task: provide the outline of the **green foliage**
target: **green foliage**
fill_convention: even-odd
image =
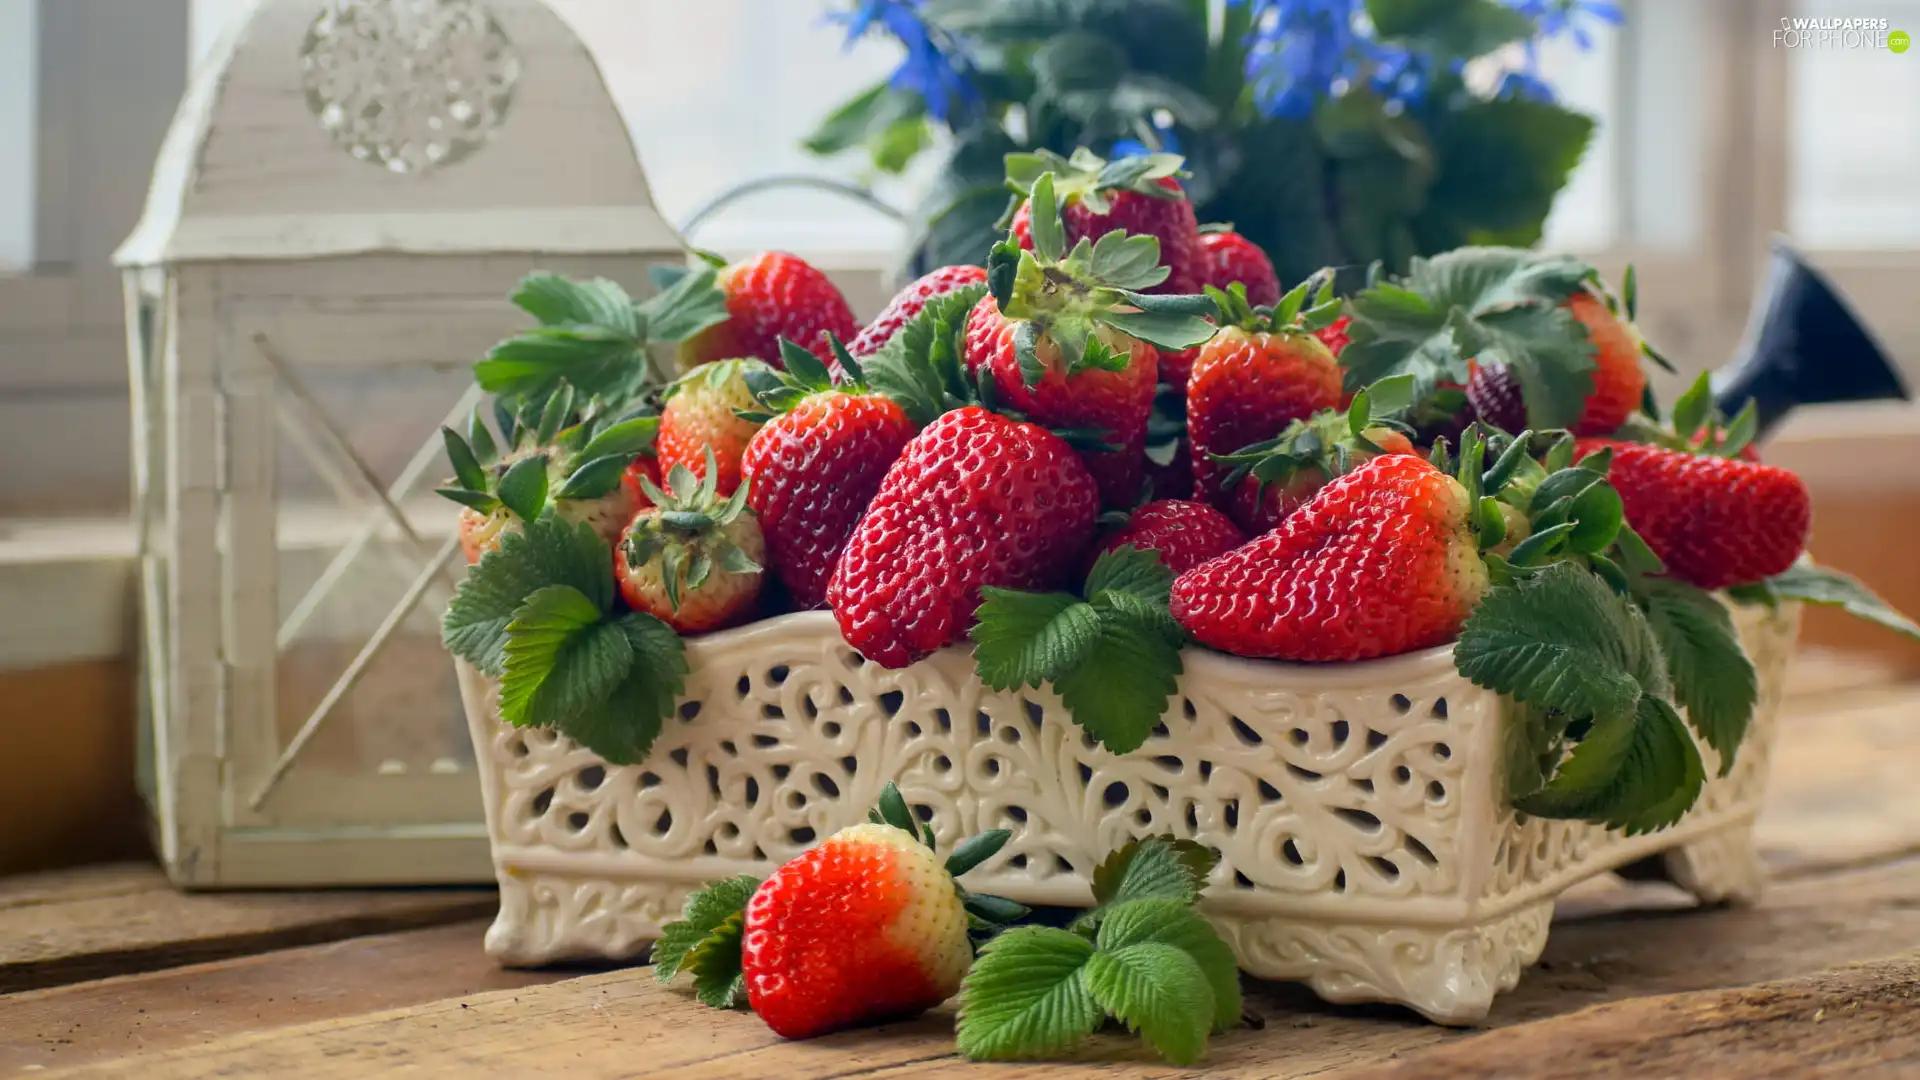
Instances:
[[[1783,601],[1796,601],[1834,607],[1911,639],[1920,640],[1920,624],[1894,609],[1858,580],[1840,572],[1804,563],[1758,583],[1729,590],[1737,601],[1771,606]]]
[[[1323,100],[1307,119],[1260,116],[1245,67],[1253,4],[1228,5],[1216,30],[1207,4],[1186,0],[931,0],[919,9],[931,27],[970,43],[971,78],[983,97],[979,107],[946,123],[942,140],[919,98],[879,83],[829,113],[803,145],[817,155],[863,152],[878,173],[895,173],[944,144],[933,188],[910,216],[911,267],[984,262],[1006,202],[1001,156],[1090,147],[1103,152],[1120,138],[1161,145],[1157,121],[1171,120],[1186,170],[1182,180],[1203,221],[1228,221],[1270,254],[1283,281],[1299,280],[1322,266],[1363,267],[1378,259],[1392,272],[1404,271],[1413,257],[1471,243],[1531,244],[1592,138],[1594,120],[1557,104],[1473,91],[1453,71],[1452,63],[1485,57],[1533,35],[1535,22],[1498,0],[1367,0],[1376,38],[1430,57],[1436,74],[1426,95],[1401,110],[1363,88]]]

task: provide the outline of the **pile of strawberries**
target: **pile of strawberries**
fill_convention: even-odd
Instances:
[[[1037,591],[1073,585],[1094,551],[1124,544],[1155,550],[1178,576],[1172,613],[1200,643],[1245,656],[1339,662],[1390,655],[1451,641],[1487,583],[1465,488],[1426,461],[1436,433],[1458,435],[1474,418],[1511,435],[1529,427],[1522,383],[1508,362],[1473,363],[1464,393],[1442,381],[1408,407],[1348,430],[1356,374],[1340,363],[1355,317],[1326,274],[1283,295],[1265,254],[1230,229],[1201,229],[1178,181],[1179,159],[1161,155],[1108,163],[1081,152],[1071,159],[1016,154],[1008,168],[1021,200],[991,267],[942,267],[911,284],[863,328],[827,276],[792,254],[762,253],[717,274],[728,317],[683,342],[651,450],[633,458],[623,484],[592,500],[559,500],[560,514],[593,523],[618,547],[617,572],[625,602],[684,632],[705,631],[782,610],[831,607],[848,643],[874,662],[900,667],[966,638],[984,587]],[[1808,535],[1808,493],[1792,474],[1708,447],[1617,441],[1646,388],[1640,339],[1609,296],[1585,279],[1568,284],[1562,304],[1593,342],[1585,403],[1570,425],[1583,453],[1613,445],[1613,478],[1630,522],[1676,576],[1708,589],[1759,581],[1790,567]],[[468,557],[484,551],[512,512],[467,511]],[[1515,513],[1505,534],[1510,546],[1528,523]],[[1433,416],[1450,388],[1457,407]]]

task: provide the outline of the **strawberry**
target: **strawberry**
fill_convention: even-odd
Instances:
[[[1254,311],[1247,305],[1244,289],[1209,291],[1220,311],[1220,329],[1201,349],[1187,387],[1186,414],[1191,447],[1195,495],[1221,505],[1228,503],[1223,487],[1224,468],[1214,456],[1232,454],[1260,440],[1271,439],[1291,423],[1332,407],[1339,401],[1342,372],[1327,347],[1297,321],[1310,281],[1290,292],[1272,313]],[[1329,287],[1322,289],[1323,302],[1331,302]]]
[[[897,669],[963,638],[973,621],[982,586],[1050,589],[1075,568],[1094,531],[1098,496],[1093,478],[1065,440],[1045,429],[970,405],[942,414],[906,444],[846,545],[826,594],[845,640],[869,660]]]
[[[966,330],[964,357],[969,372],[991,378],[997,399],[1045,426],[1085,433],[1104,443],[1082,453],[1107,506],[1132,506],[1140,494],[1143,456],[1157,382],[1157,344],[1181,349],[1210,335],[1213,328],[1197,317],[1136,311],[1140,303],[1162,304],[1133,291],[1165,279],[1166,269],[1155,266],[1157,247],[1153,239],[1109,231],[1097,245],[1082,239],[1068,252],[1048,174],[1033,184],[1031,202],[1035,248],[1026,251],[1006,242],[994,249],[991,294],[975,307]]]
[[[912,834],[890,824],[868,823],[845,828],[780,868],[756,890],[746,908],[741,958],[749,1005],[775,1033],[787,1038],[807,1038],[858,1024],[914,1016],[954,995],[972,961],[967,912],[953,878],[933,851]]]
[[[921,277],[899,292],[881,313],[858,334],[847,347],[856,358],[865,357],[879,351],[894,335],[923,309],[929,300],[986,280],[986,270],[979,266],[957,265],[937,269]]]
[[[1154,237],[1160,244],[1160,262],[1170,271],[1164,281],[1142,291],[1169,294],[1198,293],[1202,276],[1201,237],[1193,207],[1176,178],[1183,162],[1179,156],[1164,154],[1130,157],[1109,163],[1082,147],[1065,159],[1050,151],[1006,156],[1008,180],[1021,194],[1031,196],[1033,185],[1041,175],[1052,174],[1069,245],[1083,239],[1096,240],[1112,230]],[[1021,248],[1032,250],[1032,204],[1024,202],[1016,211],[1010,226]]]
[[[1315,336],[1322,342],[1337,359],[1352,340],[1348,332],[1353,320],[1351,316],[1343,315],[1326,326],[1314,332]]]
[[[1278,304],[1281,294],[1278,278],[1272,263],[1264,251],[1245,237],[1228,229],[1209,228],[1201,232],[1198,277],[1200,285],[1213,287],[1225,291],[1236,282],[1243,285],[1249,302],[1254,307],[1271,307]]]
[[[749,377],[771,375],[774,368],[755,359],[739,359],[714,362],[691,370],[669,387],[661,415],[656,447],[659,472],[668,473],[678,464],[702,476],[707,450],[711,450],[719,469],[718,492],[730,495],[740,480],[740,461],[747,445],[761,423],[739,415],[759,410]]]
[[[1462,484],[1416,456],[1399,454],[1376,457],[1330,483],[1274,530],[1175,579],[1170,611],[1199,642],[1236,655],[1316,662],[1357,661],[1442,645],[1454,639],[1490,581],[1473,528],[1475,506]]]
[[[1355,422],[1348,412],[1328,411],[1292,423],[1278,438],[1254,445],[1221,460],[1236,467],[1226,478],[1226,508],[1233,522],[1255,536],[1274,528],[1331,481],[1361,463],[1383,454],[1413,454],[1414,447],[1404,430],[1397,427],[1371,426],[1372,420]]]
[[[755,381],[767,384],[757,394],[763,406],[780,411],[753,436],[743,456],[741,471],[750,491],[748,504],[759,518],[772,568],[800,608],[823,607],[831,575],[844,547],[888,471],[916,430],[902,406],[856,381],[833,386],[826,368],[804,349],[788,341],[786,372],[761,374]],[[850,353],[841,359],[857,380],[861,371]]]
[[[1098,550],[1102,552],[1126,546],[1159,552],[1162,563],[1177,575],[1201,563],[1221,555],[1245,542],[1245,536],[1225,514],[1208,504],[1191,501],[1167,499],[1149,503],[1134,511],[1121,526],[1099,542]]]
[[[1613,458],[1608,476],[1621,498],[1627,522],[1664,562],[1668,573],[1703,589],[1717,589],[1756,582],[1789,569],[1804,551],[1809,532],[1811,511],[1808,491],[1798,476],[1782,468],[1645,444],[1582,438],[1576,445],[1580,458],[1610,447]]]
[[[571,386],[562,381],[543,401],[526,401],[517,417],[503,402],[495,410],[508,449],[501,451],[480,410],[475,410],[464,436],[444,427],[441,433],[456,474],[454,484],[437,492],[463,505],[458,524],[461,549],[470,565],[498,547],[501,536],[550,509],[565,521],[589,524],[608,544],[615,542],[639,503],[623,480],[626,471],[647,458],[641,453],[655,435],[658,418],[640,415],[606,416],[604,404],[595,399],[578,406]]]
[[[826,275],[797,256],[781,252],[764,252],[722,269],[716,281],[725,298],[727,319],[700,332],[679,345],[679,364],[684,371],[725,359],[754,358],[775,366],[781,363],[780,339],[785,338],[800,343],[826,362],[830,355],[823,336],[830,333],[843,341],[853,337],[859,328],[845,297]]]
[[[702,477],[681,464],[671,468],[665,490],[643,478],[639,485],[651,505],[635,514],[614,554],[614,570],[621,594],[630,608],[656,616],[679,633],[693,633],[725,626],[746,615],[761,591],[765,546],[757,520],[747,512],[748,485],[742,485],[723,503],[714,483],[719,472],[709,447]]]
[[[1585,328],[1593,348],[1593,387],[1586,397],[1581,413],[1571,428],[1579,435],[1613,435],[1639,407],[1648,381],[1640,361],[1644,347],[1636,330],[1629,322],[1609,311],[1606,302],[1589,290],[1575,292],[1564,305]],[[1467,392],[1479,416],[1495,426],[1513,433],[1530,425],[1519,379],[1504,363],[1471,364]]]
[[[1160,355],[1158,378],[1161,384],[1178,389],[1183,393],[1190,379],[1192,368],[1205,344],[1179,350],[1163,351]]]
[[[648,454],[642,454],[635,457],[622,474],[621,483],[629,498],[633,513],[653,505],[643,491],[642,479],[657,486],[661,479],[658,459]],[[626,521],[620,526],[624,532]]]

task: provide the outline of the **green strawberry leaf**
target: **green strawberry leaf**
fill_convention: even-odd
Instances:
[[[1097,1030],[1106,1014],[1080,975],[1094,954],[1094,944],[1077,934],[1055,928],[1032,926],[1012,929],[987,942],[962,983],[955,1037],[959,1051],[971,1061],[1042,1058],[1063,1051]]]
[[[1671,410],[1672,422],[1677,435],[1684,444],[1690,444],[1692,440],[1701,430],[1713,412],[1714,404],[1709,374],[1703,372],[1684,394],[1674,401]]]
[[[544,326],[523,332],[496,345],[473,368],[476,381],[482,390],[501,397],[537,400],[564,381],[591,394],[618,395],[646,381],[646,359],[642,343],[629,334],[613,328],[583,325]]]
[[[435,493],[467,507],[471,508],[482,514],[490,514],[501,508],[498,499],[485,493],[458,488],[435,488]]]
[[[464,439],[450,428],[443,426],[441,430],[444,444],[457,481],[460,487],[470,492],[484,493],[488,489],[487,476],[477,456],[476,450]]]
[[[1563,561],[1510,584],[1491,588],[1465,623],[1455,649],[1456,667],[1469,681],[1524,703],[1582,718],[1624,718],[1632,715],[1643,694],[1665,695],[1669,682],[1658,646],[1643,616],[1592,574]]]
[[[658,343],[678,343],[728,319],[724,293],[717,286],[717,269],[708,264],[681,276],[639,306],[638,311],[645,322],[647,340]]]
[[[1105,594],[1092,605],[1100,611],[1098,636],[1080,662],[1055,676],[1053,685],[1075,721],[1112,753],[1124,754],[1140,748],[1156,727],[1177,687],[1177,680],[1183,668],[1179,647],[1159,624],[1122,612]]]
[[[1089,267],[1092,278],[1107,288],[1126,291],[1150,288],[1163,282],[1169,275],[1169,270],[1160,263],[1160,245],[1155,237],[1144,235],[1131,235],[1116,229],[1101,236],[1092,246]],[[1144,310],[1155,310],[1147,303],[1135,303]],[[1133,301],[1134,294],[1128,296],[1129,303]]]
[[[1093,953],[1080,973],[1088,991],[1096,1003],[1138,1033],[1169,1062],[1191,1066],[1204,1053],[1216,1006],[1205,972],[1191,955],[1174,946],[1150,941]]]
[[[1598,718],[1544,788],[1515,802],[1519,810],[1542,817],[1591,820],[1632,833],[1652,831],[1674,824],[1695,801],[1704,782],[1704,770],[1697,749],[1674,708],[1660,697],[1646,696],[1629,715]]]
[[[1158,551],[1124,545],[1100,555],[1089,572],[1086,584],[1086,595],[1091,598],[1110,593],[1124,594],[1148,603],[1163,605],[1168,603],[1174,575],[1164,564]]]
[[[983,600],[970,635],[975,644],[976,671],[985,684],[999,690],[1014,690],[1024,686],[1036,687],[1059,676],[1085,661],[1096,645],[1100,632],[1100,617],[1094,606],[1066,593],[1037,594],[988,587],[982,589]]]
[[[614,454],[587,460],[565,479],[554,496],[556,500],[575,500],[600,498],[609,494],[619,486],[621,479],[632,459],[630,454]]]
[[[669,626],[652,615],[631,611],[612,622],[626,638],[634,660],[626,676],[600,702],[560,721],[558,730],[614,765],[643,761],[681,693],[689,670],[682,641]]]
[[[1640,727],[1647,729],[1637,744],[1646,748],[1635,755],[1630,776],[1636,781],[1629,804],[1636,809],[1612,823],[1630,835],[1661,830],[1676,823],[1696,802],[1706,780],[1704,765],[1695,742],[1671,704],[1660,698],[1643,699]]]
[[[929,300],[919,313],[890,338],[886,346],[864,360],[865,380],[874,390],[894,399],[919,427],[923,426],[969,397],[963,356],[965,326],[973,309],[988,291],[984,283],[976,283]]]
[[[1166,350],[1182,350],[1202,344],[1211,339],[1217,329],[1214,324],[1196,315],[1186,315],[1144,310],[1135,312],[1107,310],[1093,316],[1096,321]]]
[[[651,960],[659,982],[668,982],[676,975],[689,951],[713,933],[732,915],[743,912],[746,904],[760,884],[759,879],[744,875],[714,883],[692,894],[684,905],[680,919],[663,925],[660,940],[653,947]]]
[[[683,967],[693,974],[696,997],[702,1004],[718,1009],[743,1009],[747,1004],[745,980],[742,957],[745,912],[738,910],[731,913],[684,956]]]
[[[988,831],[966,839],[956,846],[946,861],[945,867],[949,875],[958,878],[999,852],[1012,836],[1010,830],[998,829]]]
[[[483,556],[461,582],[442,621],[442,636],[447,648],[486,675],[503,675],[509,626],[528,596],[549,585],[568,585],[589,599],[599,612],[611,608],[614,592],[611,552],[589,526],[550,519],[529,522],[521,530],[504,532],[498,549]]]
[[[1771,605],[1784,600],[1789,600],[1839,608],[1850,614],[1910,638],[1920,641],[1920,625],[1893,608],[1857,579],[1838,571],[1811,565],[1799,565],[1758,583],[1729,590],[1735,599],[1750,603],[1759,602]]]
[[[1688,722],[1720,756],[1722,776],[1731,770],[1757,703],[1758,688],[1755,670],[1742,648],[1726,607],[1710,593],[1675,580],[1643,577],[1633,583],[1634,596],[1665,656],[1678,704],[1684,708]]]
[[[515,462],[500,479],[496,493],[500,502],[525,522],[531,522],[539,518],[547,503],[548,489],[548,457],[540,454]]]
[[[499,708],[502,720],[514,726],[551,727],[605,699],[627,676],[633,662],[633,652],[624,633],[589,597],[569,585],[550,585],[529,595],[508,625],[504,668],[500,683]]]
[[[611,425],[597,432],[575,456],[579,461],[592,461],[599,458],[618,455],[630,458],[655,442],[660,420],[656,414],[630,418]]]
[[[617,284],[605,279],[573,280],[548,272],[536,272],[524,278],[511,298],[513,303],[535,317],[544,326],[594,325],[633,336],[638,334],[634,306],[628,294]]]
[[[1207,920],[1192,909],[1191,902],[1171,899],[1144,899],[1127,902],[1114,907],[1100,925],[1097,940],[1100,951],[1121,950],[1137,944],[1151,942],[1179,948],[1197,962],[1209,985],[1214,1005],[1212,1029],[1223,1032],[1239,1025],[1242,1017],[1242,997],[1236,956]]]
[[[1220,858],[1219,852],[1194,841],[1161,836],[1138,839],[1110,853],[1094,870],[1091,885],[1098,911],[1142,900],[1169,900],[1190,905],[1199,898]],[[1077,926],[1091,925],[1084,915]]]

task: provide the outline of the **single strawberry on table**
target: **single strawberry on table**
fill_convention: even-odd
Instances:
[[[664,489],[644,479],[639,484],[651,505],[634,515],[613,555],[615,575],[621,595],[631,609],[654,615],[682,634],[725,627],[749,614],[762,588],[765,545],[757,520],[747,509],[748,486],[743,484],[722,502],[715,485],[717,473],[709,451],[704,477],[698,477],[682,464],[671,469]]]
[[[1208,292],[1217,306],[1220,329],[1200,350],[1187,386],[1186,413],[1196,496],[1225,507],[1231,503],[1223,483],[1231,468],[1215,459],[1272,437],[1292,423],[1334,406],[1339,402],[1342,373],[1333,356],[1302,320],[1302,309],[1315,282],[1308,280],[1287,294],[1277,308],[1256,310],[1249,306],[1243,287]],[[1314,308],[1321,313],[1331,309],[1331,278],[1323,280]]]
[[[1243,284],[1249,304],[1255,307],[1271,307],[1277,305],[1281,296],[1279,281],[1271,260],[1261,248],[1229,227],[1208,227],[1201,229],[1198,283],[1225,291],[1234,283]]]
[[[863,358],[879,351],[910,321],[922,311],[930,300],[986,281],[986,269],[971,265],[954,265],[934,270],[916,280],[896,294],[883,311],[859,333],[846,348],[857,358]]]
[[[743,482],[749,485],[748,505],[758,517],[771,566],[799,608],[817,608],[825,605],[828,584],[842,551],[885,476],[917,429],[900,404],[860,383],[861,370],[850,353],[841,356],[842,366],[850,366],[850,380],[835,386],[826,367],[800,347],[788,341],[785,372],[751,375],[760,403],[775,413],[750,440],[741,464]]]
[[[655,446],[659,473],[668,474],[677,464],[703,476],[709,449],[719,471],[718,492],[729,495],[739,483],[742,456],[761,422],[741,415],[755,413],[760,408],[749,379],[770,376],[775,369],[757,359],[734,359],[705,364],[688,372],[670,386],[662,409]]]
[[[965,360],[969,372],[990,374],[999,400],[1041,425],[1083,432],[1105,445],[1081,452],[1107,507],[1129,506],[1138,500],[1150,417],[1157,384],[1157,345],[1182,349],[1208,337],[1213,329],[1201,318],[1175,313],[1182,305],[1173,298],[1147,296],[1137,291],[1164,280],[1167,272],[1158,262],[1158,246],[1152,238],[1109,231],[1097,243],[1082,239],[1069,250],[1053,196],[1051,177],[1043,175],[1032,187],[1033,249],[1003,243],[994,249],[991,294],[976,305],[966,329]],[[1202,310],[1205,301],[1187,297],[1186,309]]]
[[[828,598],[845,641],[869,660],[891,668],[903,667],[963,638],[970,628],[983,586],[1023,589],[1052,587],[1072,572],[1093,536],[1099,499],[1093,479],[1067,442],[1048,430],[970,405],[941,415],[907,443],[849,539],[829,585]]]
[[[589,524],[608,543],[615,541],[638,505],[635,491],[623,481],[627,470],[648,459],[643,452],[654,439],[659,418],[632,413],[611,417],[599,401],[578,401],[572,387],[563,381],[547,397],[524,402],[520,416],[503,407],[498,411],[505,447],[502,451],[480,410],[475,411],[464,435],[442,428],[443,441],[456,475],[452,485],[437,492],[463,505],[459,523],[460,546],[470,565],[497,548],[502,535],[540,517],[548,508],[565,521]]]
[[[1160,244],[1160,263],[1170,271],[1163,281],[1142,291],[1165,294],[1198,293],[1201,283],[1201,236],[1194,210],[1177,178],[1183,163],[1180,157],[1168,154],[1142,155],[1108,162],[1082,147],[1066,159],[1051,151],[1007,155],[1006,164],[1009,184],[1030,199],[1033,186],[1042,175],[1050,175],[1069,243],[1098,239],[1113,230],[1154,237]],[[1021,204],[1011,220],[1011,231],[1022,248],[1033,248],[1032,217],[1036,211],[1030,202]]]
[[[1176,575],[1227,552],[1245,542],[1246,537],[1229,517],[1209,504],[1187,500],[1165,499],[1144,504],[1098,542],[1097,551],[1104,552],[1127,546],[1158,552],[1162,563]]]
[[[853,338],[859,327],[843,294],[824,273],[791,253],[764,252],[722,268],[716,281],[725,298],[727,318],[681,343],[678,353],[682,371],[726,359],[754,358],[773,365],[781,364],[780,339],[797,341],[826,363],[830,356],[824,335],[831,334],[843,341]]]

